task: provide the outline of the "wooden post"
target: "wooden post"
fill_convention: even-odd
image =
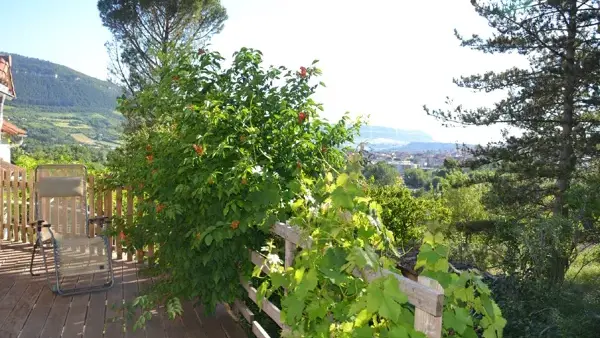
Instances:
[[[4,205],[5,201],[4,197],[5,185],[5,181],[4,170],[3,166],[4,162],[0,159],[0,201],[1,215],[2,219],[0,221],[0,239],[4,239],[4,229],[6,228],[4,220]],[[11,237],[10,236],[9,234],[7,240]]]
[[[111,218],[113,213],[112,196],[112,191],[110,190],[105,190],[104,193],[104,215],[110,218]],[[111,247],[111,252],[115,248],[113,240],[115,239],[111,236],[108,239],[109,244]]]
[[[415,309],[415,322],[414,326],[415,330],[425,333],[428,338],[442,338],[442,316],[435,316],[420,309],[417,306]],[[435,280],[422,276],[418,276],[418,282],[433,289],[444,292],[444,290],[439,283]]]
[[[27,217],[27,189],[26,185],[27,175],[27,171],[22,169],[21,174],[21,179],[19,183],[21,194],[21,234],[23,243],[27,243],[28,226]]]
[[[95,210],[95,192],[94,177],[89,175],[88,180],[88,188],[89,194],[88,198],[89,214],[89,218],[92,218],[96,216]],[[89,224],[88,226],[89,236],[94,238],[95,234],[95,227],[89,227]]]
[[[18,169],[14,169],[11,182],[13,187],[13,216],[14,220],[13,222],[14,240],[15,242],[19,241],[20,227],[20,221],[19,216],[20,218],[19,201],[19,173]]]
[[[144,260],[144,252],[143,248],[138,248],[140,249],[136,250],[137,263],[139,264],[143,264]],[[141,217],[142,215],[142,211],[140,210],[138,210],[138,217]],[[137,199],[139,204],[139,202],[140,196]]]
[[[131,186],[127,188],[127,226],[132,228],[133,224],[133,190]],[[133,255],[131,251],[131,246],[130,248],[131,243],[126,239],[125,238],[128,251],[127,254],[127,261],[132,261],[133,259]]]
[[[123,200],[122,195],[122,188],[118,187],[116,191],[116,215],[120,222],[122,218],[122,204]],[[122,233],[120,225],[119,227],[119,233],[116,240],[116,246],[117,258],[119,259],[123,259],[122,242]]]
[[[12,184],[10,172],[9,168],[6,172],[5,170],[5,175],[7,186],[7,192],[6,196],[7,202],[7,223],[9,231],[8,232],[8,240],[11,241],[11,231],[10,230],[12,224],[13,226],[12,217],[12,192],[11,194]],[[12,235],[13,233],[13,236],[15,232],[13,227]],[[16,238],[13,238],[12,240],[16,240]]]

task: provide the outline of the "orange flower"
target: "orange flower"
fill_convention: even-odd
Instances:
[[[195,144],[194,143],[193,147],[195,151],[198,155],[202,156],[204,152],[204,150],[203,146]]]
[[[213,178],[209,178],[208,182],[211,186],[214,182]]]
[[[307,118],[307,114],[303,112],[299,112],[298,115],[298,119],[299,123],[303,123],[306,118]]]
[[[162,204],[158,204],[156,207],[156,212],[159,213],[163,210],[165,206]]]
[[[176,75],[172,77],[172,80],[175,81],[179,81],[180,79],[180,77]]]
[[[240,137],[240,141],[243,142],[247,141],[246,140],[246,136],[245,135],[241,135]]]
[[[307,75],[307,69],[304,67],[300,67],[300,76],[301,78],[305,78]]]
[[[147,156],[146,157],[147,160],[150,164],[153,160],[153,156],[152,154]]]
[[[240,223],[238,220],[236,220],[231,223],[231,228],[235,230],[236,229],[237,229]]]
[[[322,146],[322,150],[321,148],[322,153],[326,153],[327,151],[328,150],[326,146]]]
[[[147,152],[151,152],[152,151],[152,147],[149,143],[146,147]]]
[[[302,163],[298,160],[296,165],[298,169],[301,169],[302,165]]]
[[[241,183],[242,185],[246,185],[247,183],[247,182],[246,178],[242,178]]]

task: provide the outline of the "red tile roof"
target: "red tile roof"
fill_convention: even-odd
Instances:
[[[5,120],[4,120],[2,124],[1,132],[5,133],[12,136],[19,136],[26,135],[26,131],[9,122]]]
[[[12,74],[11,70],[12,64],[12,59],[10,55],[0,55],[0,89],[5,89],[0,92],[8,95],[12,97],[16,96]]]

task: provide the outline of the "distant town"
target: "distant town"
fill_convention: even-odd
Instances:
[[[445,150],[429,151],[415,152],[393,151],[373,151],[370,159],[372,163],[375,163],[383,161],[393,166],[402,174],[408,169],[414,169],[419,168],[425,170],[433,170],[442,167],[445,159],[452,158],[461,161],[470,156],[467,152],[455,149],[453,150]]]

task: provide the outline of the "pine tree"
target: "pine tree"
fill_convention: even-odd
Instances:
[[[495,202],[506,210],[519,210],[522,217],[548,215],[563,219],[577,217],[568,203],[569,190],[581,168],[585,168],[589,161],[600,154],[600,116],[598,112],[600,108],[600,0],[532,0],[509,3],[505,0],[471,0],[473,7],[480,16],[486,19],[495,34],[486,38],[476,35],[466,38],[455,32],[462,46],[487,53],[516,53],[527,56],[529,67],[462,77],[453,81],[460,87],[487,93],[505,89],[507,96],[489,108],[467,109],[459,105],[446,110],[425,110],[445,123],[465,125],[485,126],[502,124],[519,129],[523,133],[515,137],[504,133],[504,140],[473,149],[473,166],[492,164],[497,170],[493,183]],[[566,254],[557,258],[557,279],[564,275],[568,260]]]

